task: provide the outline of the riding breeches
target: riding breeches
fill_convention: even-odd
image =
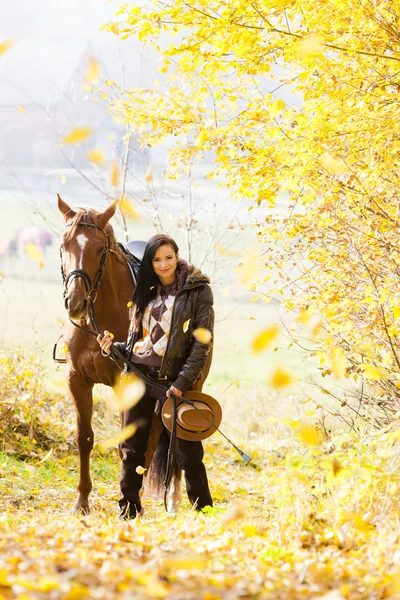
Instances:
[[[158,400],[162,403],[165,399],[165,393],[157,388],[146,386],[146,392],[139,402],[122,414],[122,428],[132,423],[137,427],[136,432],[129,438],[120,444],[120,453],[122,464],[120,486],[122,495],[119,504],[122,511],[129,509],[131,517],[141,510],[140,491],[142,487],[143,475],[137,467],[145,467],[145,454],[147,450],[152,423],[153,414]],[[212,500],[209,488],[206,470],[203,461],[204,452],[201,441],[189,441],[176,438],[176,459],[178,467],[184,470],[187,493],[190,502],[198,511],[208,505],[212,507]],[[138,366],[146,375],[149,369],[143,365]]]

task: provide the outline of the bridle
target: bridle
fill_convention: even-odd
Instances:
[[[67,302],[68,284],[75,278],[79,277],[83,279],[87,296],[88,310],[89,317],[93,330],[80,326],[76,322],[69,318],[70,322],[76,327],[93,335],[97,335],[100,333],[95,319],[94,304],[97,299],[97,292],[106,266],[109,249],[109,236],[105,229],[96,224],[81,222],[78,226],[92,227],[102,232],[105,237],[105,244],[102,253],[98,269],[94,277],[93,281],[86,271],[82,269],[74,269],[65,275],[63,266],[62,251],[60,246],[61,273],[64,286],[63,295],[65,308],[68,310]],[[68,223],[66,228],[73,224]]]

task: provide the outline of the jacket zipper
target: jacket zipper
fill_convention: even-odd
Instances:
[[[175,297],[172,314],[171,317],[171,322],[170,333],[172,330],[174,314],[175,314],[176,299],[180,293],[200,287],[204,285],[203,283],[198,283],[186,288],[181,288],[183,289],[179,290]],[[162,360],[159,371],[159,376],[162,377],[162,371],[166,355],[167,356],[168,351],[170,339],[171,335],[168,338],[166,349],[163,357]]]

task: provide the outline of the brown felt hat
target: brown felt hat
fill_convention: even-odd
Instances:
[[[186,391],[183,398],[176,397],[176,433],[177,437],[190,441],[198,441],[206,439],[214,433],[220,425],[222,418],[222,410],[218,401],[211,396],[201,392],[191,391]],[[162,420],[166,428],[171,432],[172,424],[172,399],[168,397],[162,408]],[[192,401],[194,406],[185,401],[186,399]]]

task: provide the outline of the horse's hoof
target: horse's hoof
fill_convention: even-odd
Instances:
[[[90,510],[88,501],[85,502],[77,500],[73,508],[73,512],[78,515],[82,515],[85,516],[90,514]]]

